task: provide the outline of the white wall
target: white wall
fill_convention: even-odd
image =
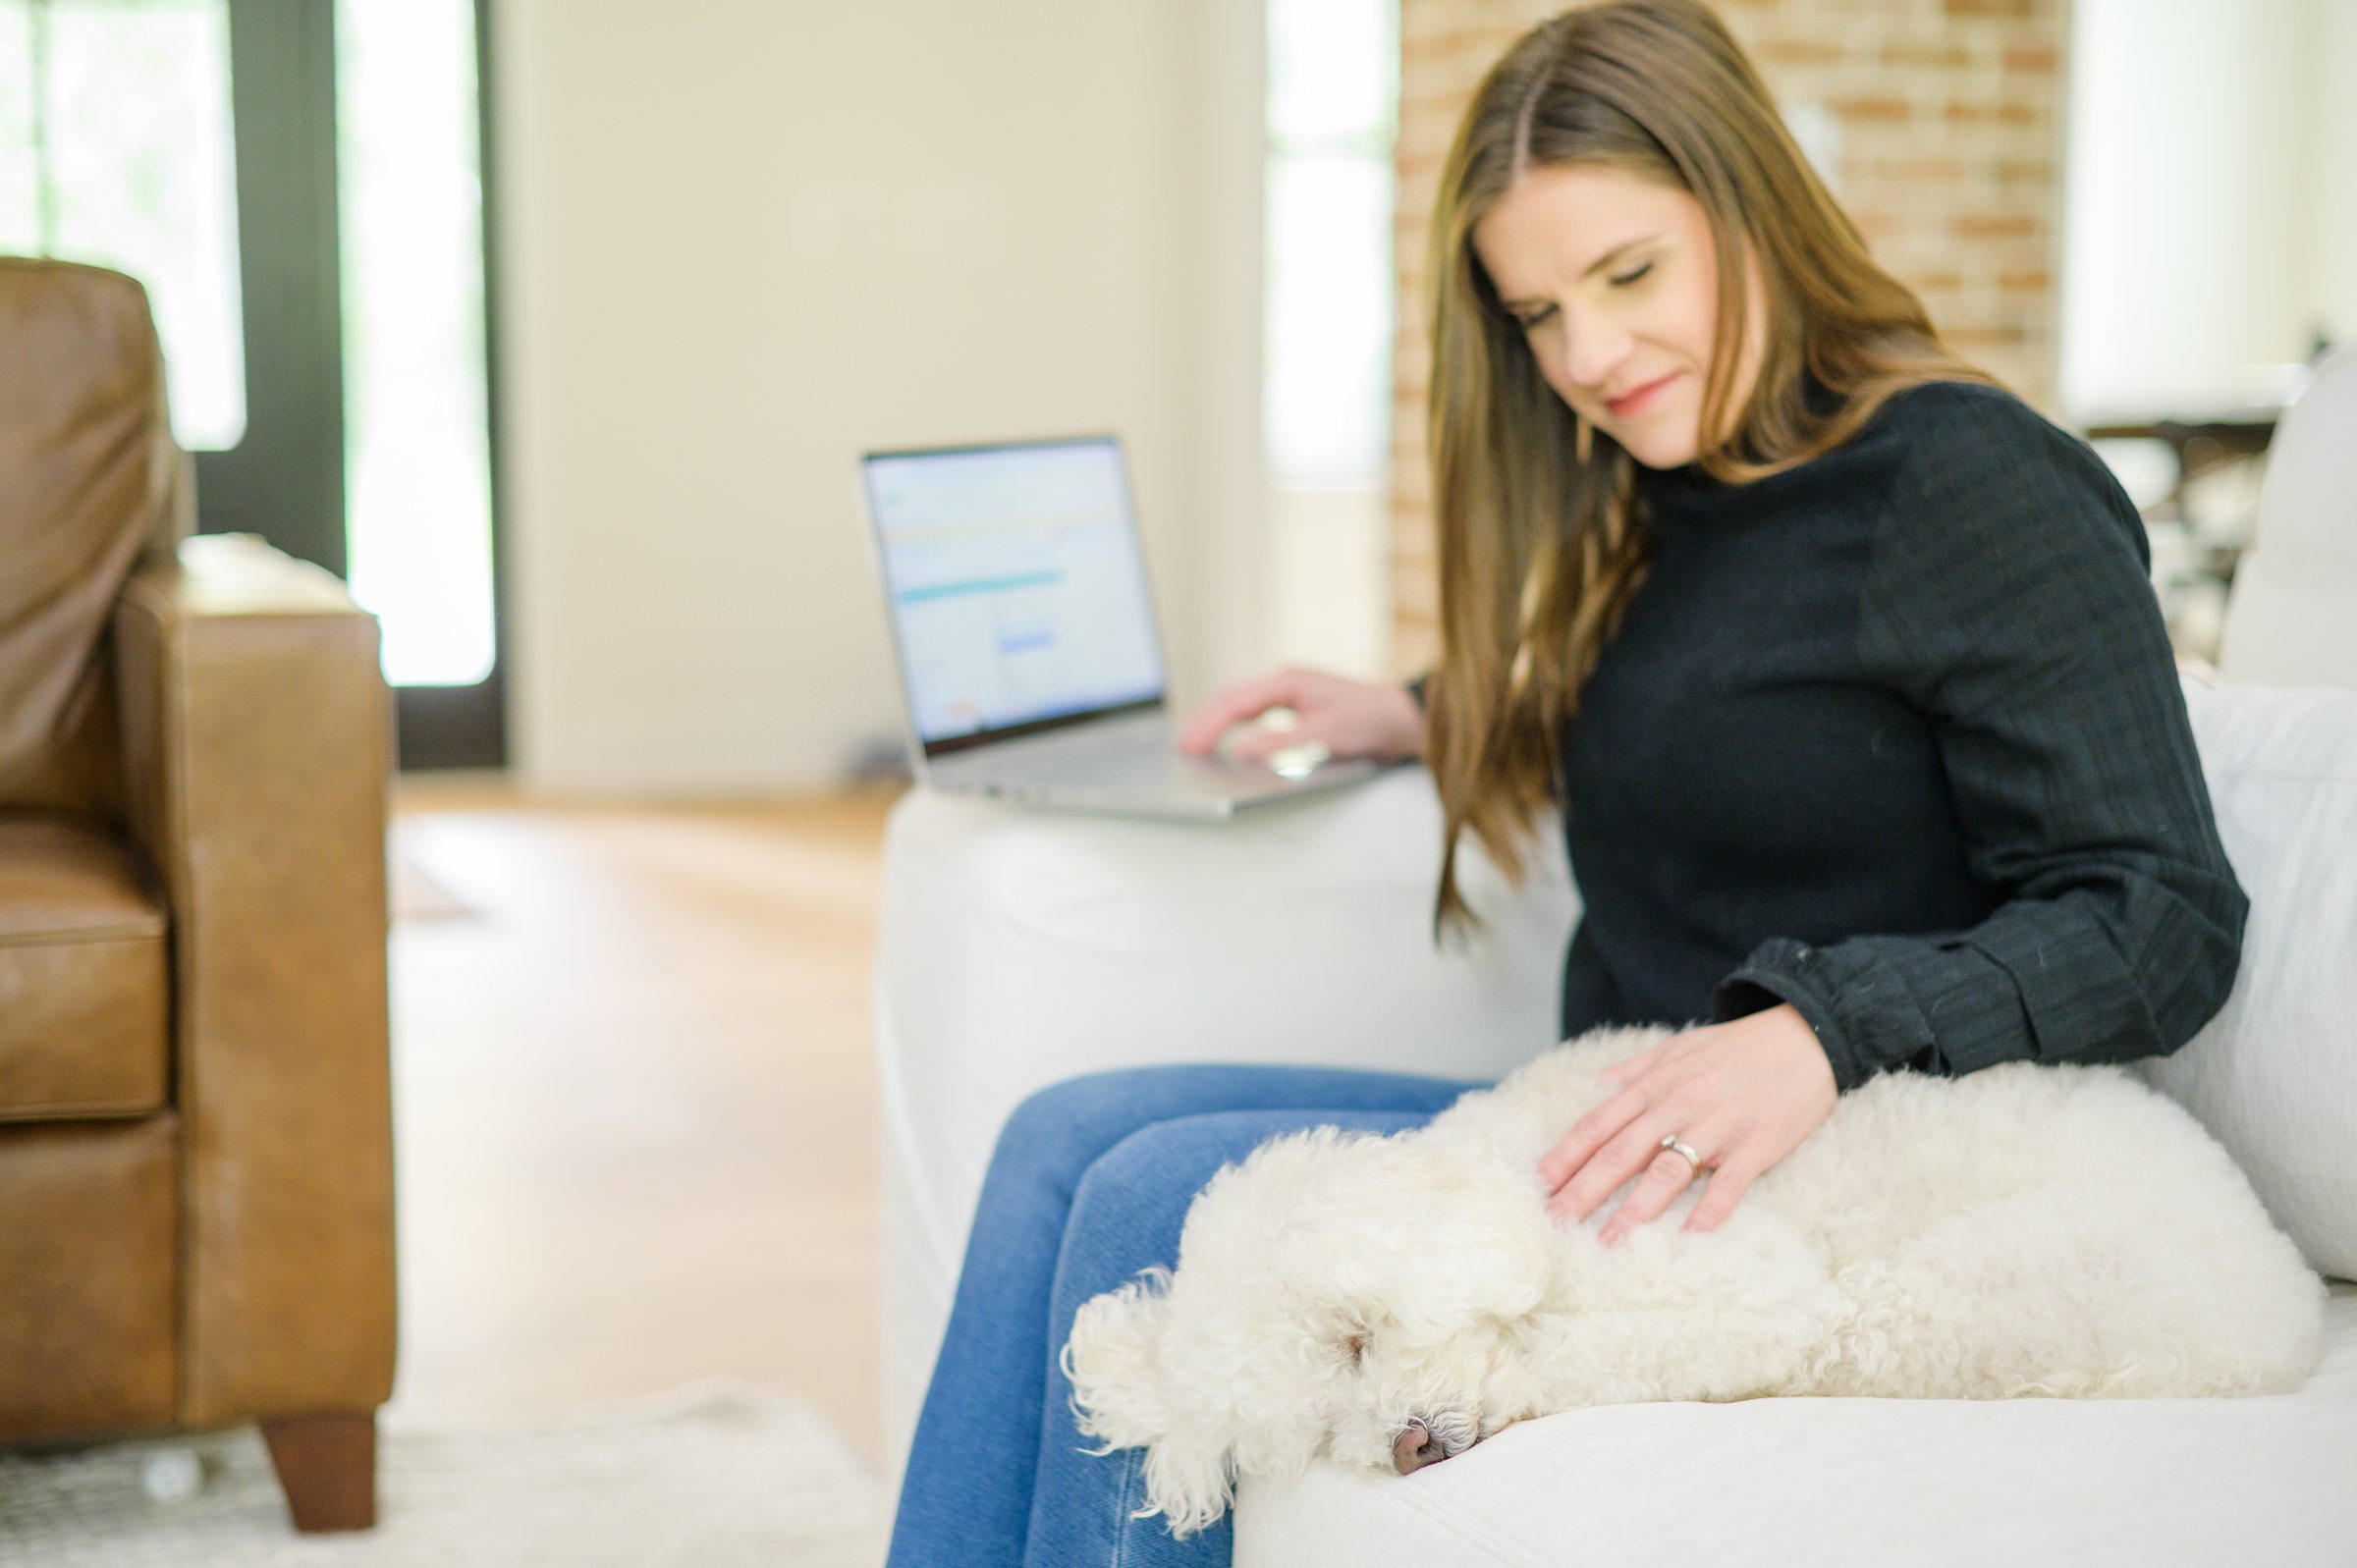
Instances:
[[[495,9],[504,466],[516,763],[527,785],[554,791],[750,792],[826,784],[862,739],[899,732],[889,646],[856,509],[853,460],[860,449],[1114,429],[1126,437],[1180,697],[1258,663],[1260,14],[1258,0],[914,0],[887,7],[741,0],[503,0]]]
[[[2072,25],[2061,369],[2063,401],[2074,413],[2190,414],[2268,390],[2270,379],[2249,367],[2304,359],[2318,319],[2329,314],[2337,333],[2357,335],[2357,0],[2075,0]]]
[[[1263,569],[1270,601],[1268,659],[1271,664],[1297,664],[1369,680],[1392,678],[1392,556],[1390,493],[1382,484],[1324,486],[1271,485],[1264,500],[1268,546]]]
[[[2314,0],[2317,12],[2309,60],[2311,101],[2315,106],[2316,151],[2309,196],[2314,225],[2310,294],[2320,301],[2336,343],[2357,342],[2357,0]]]

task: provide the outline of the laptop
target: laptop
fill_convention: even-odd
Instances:
[[[877,572],[885,592],[904,701],[911,771],[935,788],[1086,811],[1220,820],[1248,807],[1346,784],[1378,771],[1368,759],[1328,759],[1315,741],[1279,751],[1266,766],[1183,756],[1167,701],[1166,669],[1123,449],[1115,436],[1095,436],[864,454],[860,460],[862,497]]]

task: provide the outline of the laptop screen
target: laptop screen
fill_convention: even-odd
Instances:
[[[1017,729],[1161,699],[1164,674],[1121,448],[1111,437],[1057,442],[867,456],[863,460],[869,506],[913,722],[928,755]]]

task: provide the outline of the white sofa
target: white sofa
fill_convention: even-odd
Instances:
[[[944,1324],[979,1183],[1001,1121],[1025,1094],[1060,1077],[1107,1065],[1188,1059],[1345,1062],[1467,1077],[1499,1074],[1552,1042],[1557,968],[1575,905],[1556,849],[1520,895],[1480,865],[1473,884],[1495,935],[1466,954],[1436,956],[1426,941],[1438,810],[1427,775],[1404,768],[1343,795],[1291,804],[1225,828],[1054,817],[914,791],[890,820],[877,998],[885,1133],[886,1448],[902,1456]],[[1513,1428],[1457,1460],[1400,1479],[1320,1471],[1287,1488],[1245,1487],[1236,1511],[1238,1568],[1625,1561],[1655,1549],[1739,1562],[1982,1563],[1994,1556],[2069,1563],[2357,1563],[2357,1285],[2334,1285],[2325,1364],[2298,1396],[2216,1402],[1802,1400],[1635,1406],[1572,1413]],[[2188,698],[2226,846],[2254,901],[2242,971],[2226,1008],[2193,1043],[2139,1067],[2204,1118],[2321,1273],[2357,1278],[2357,693],[2188,682]]]
[[[2221,634],[2219,666],[2229,678],[2298,683],[2323,682],[2357,687],[2357,346],[2344,347],[2321,364],[2272,443],[2252,540],[2239,565]]]
[[[1635,1562],[1870,1564],[2357,1565],[2357,692],[2192,679],[2186,693],[2223,840],[2254,904],[2236,987],[2220,1015],[2179,1053],[2138,1066],[2218,1135],[2313,1266],[2334,1279],[2324,1363],[2299,1394],[2250,1400],[1943,1402],[1830,1399],[1639,1405],[1574,1412],[1512,1428],[1462,1457],[1402,1479],[1318,1469],[1296,1485],[1243,1487],[1235,1512],[1237,1568]],[[1401,768],[1342,795],[1292,803],[1222,828],[1058,817],[912,791],[890,819],[876,996],[884,1136],[886,1450],[896,1471],[938,1345],[983,1169],[1006,1112],[1052,1080],[1107,1065],[1196,1059],[1334,1062],[1467,1077],[1497,1076],[1553,1042],[1559,964],[1577,905],[1556,841],[1543,838],[1530,883],[1515,892],[1477,857],[1468,886],[1493,934],[1469,952],[1436,955],[1427,938],[1440,817],[1428,776]],[[2321,461],[2357,447],[2357,402],[2337,393],[2339,441],[2307,443]],[[2346,510],[2348,491],[2321,490],[2315,504]],[[2342,361],[2340,382],[2357,394],[2357,362]],[[2272,498],[2308,493],[2271,476]]]

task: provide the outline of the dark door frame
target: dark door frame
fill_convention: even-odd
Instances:
[[[229,0],[233,105],[247,428],[232,450],[195,453],[199,530],[255,532],[280,548],[343,577],[348,573],[338,230],[333,6],[304,0]]]
[[[486,445],[493,605],[493,668],[482,682],[469,686],[415,686],[399,689],[401,765],[406,769],[497,768],[507,765],[508,674],[511,652],[506,536],[503,520],[502,390],[498,346],[498,259],[494,100],[491,12],[496,0],[473,0],[477,95],[478,166],[482,253]]]
[[[238,224],[245,336],[247,428],[235,449],[195,454],[199,531],[248,531],[342,577],[348,576],[337,151],[334,7],[326,0],[229,0]],[[399,688],[400,764],[404,769],[505,766],[508,645],[501,496],[495,297],[490,0],[475,0],[483,242],[486,381],[495,630],[493,673],[476,686]]]

